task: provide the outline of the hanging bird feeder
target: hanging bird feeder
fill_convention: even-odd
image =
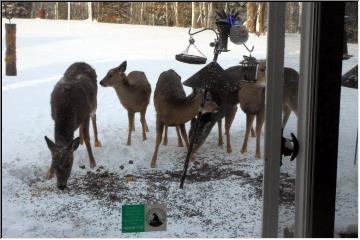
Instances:
[[[176,60],[186,63],[195,64],[205,64],[207,59],[203,53],[195,46],[193,36],[201,32],[209,30],[214,32],[216,36],[215,41],[210,43],[210,47],[214,47],[214,52],[213,61],[201,69],[182,84],[194,88],[199,88],[204,89],[200,110],[196,118],[195,127],[190,130],[190,142],[184,166],[183,174],[181,178],[180,188],[183,188],[183,184],[185,179],[190,158],[193,149],[194,143],[202,140],[196,137],[198,129],[204,130],[204,126],[206,126],[206,136],[208,135],[212,128],[218,120],[225,116],[225,110],[223,108],[216,112],[203,114],[201,110],[204,106],[206,99],[207,92],[210,92],[218,106],[224,106],[222,102],[222,98],[235,89],[238,86],[234,86],[235,82],[217,62],[218,55],[222,52],[228,52],[228,38],[236,44],[242,44],[249,50],[245,44],[248,39],[248,32],[243,23],[238,17],[239,13],[233,10],[231,13],[225,13],[225,11],[216,11],[217,17],[216,23],[217,29],[207,28],[191,33],[191,27],[189,30],[190,39],[189,44],[185,51],[175,56]],[[256,64],[251,62],[251,58],[247,58],[243,65],[245,68],[252,69],[257,66]],[[190,55],[188,51],[192,44],[201,55]],[[255,77],[255,76],[249,74],[248,78]],[[251,52],[254,48],[253,46],[249,56],[251,57]]]
[[[177,60],[184,63],[197,64],[202,64],[206,63],[207,59],[205,55],[196,47],[194,38],[190,35],[189,44],[185,50],[182,53],[178,54],[175,56],[176,60]],[[193,46],[201,56],[197,55],[193,55],[189,54],[189,50],[191,46]],[[191,28],[189,31],[189,35],[190,33],[190,32]]]

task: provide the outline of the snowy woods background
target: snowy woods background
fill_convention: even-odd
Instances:
[[[256,32],[265,33],[266,29],[266,19],[267,7],[265,2],[173,2],[18,2],[17,7],[21,9],[15,16],[22,18],[30,18],[65,19],[80,20],[89,19],[104,22],[133,24],[150,25],[181,26],[186,27],[190,26],[195,27],[212,27],[214,24],[215,10],[230,9],[234,9],[238,10],[243,19],[247,21],[250,32]],[[287,4],[287,24],[286,28],[287,32],[295,33],[299,31],[300,25],[301,4],[298,2],[291,2]]]
[[[16,2],[18,10],[14,16],[20,18],[33,18],[62,19],[81,20],[88,19],[100,22],[130,24],[170,26],[188,27],[191,26],[195,28],[204,27],[213,27],[214,24],[215,10],[230,9],[235,9],[240,12],[241,18],[246,22],[250,32],[266,33],[266,22],[267,6],[266,2]],[[286,28],[286,32],[291,33],[296,33],[300,31],[301,2],[287,2]],[[357,2],[346,2],[346,15],[350,16],[354,21],[347,24],[347,33],[349,42],[357,42]]]

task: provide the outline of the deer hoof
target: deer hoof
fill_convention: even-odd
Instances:
[[[255,159],[261,159],[261,154],[260,153],[256,153],[255,155]]]
[[[128,141],[127,144],[129,147],[131,145],[131,141]]]
[[[102,145],[100,141],[98,140],[96,140],[95,143],[95,147],[102,147]]]
[[[232,148],[230,147],[227,148],[227,153],[232,153]]]
[[[51,179],[54,177],[54,173],[49,170],[47,173],[46,178],[50,180]]]
[[[247,149],[244,149],[244,147],[241,151],[242,155],[243,154],[247,153]]]
[[[90,168],[92,168],[92,169],[96,167],[96,162],[95,161],[90,163]]]
[[[150,167],[151,165],[151,168],[155,168],[156,166],[156,164],[155,163],[151,163]]]

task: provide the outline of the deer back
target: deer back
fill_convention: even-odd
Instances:
[[[173,104],[180,103],[186,100],[186,94],[183,88],[183,86],[181,82],[181,78],[174,70],[170,69],[161,73],[157,82],[154,94],[154,101],[156,110],[158,110],[160,104],[163,103],[167,102],[165,103]]]
[[[55,142],[59,136],[70,136],[79,126],[83,121],[90,117],[91,112],[96,111],[97,100],[96,102],[97,90],[96,73],[90,66],[84,63],[75,63],[68,68],[63,77],[55,86],[51,96],[51,113],[55,123]]]

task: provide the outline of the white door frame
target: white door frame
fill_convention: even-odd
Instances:
[[[285,10],[286,2],[268,2],[268,29],[267,44],[266,75],[267,80],[266,93],[265,126],[264,157],[263,199],[262,237],[277,237],[278,227],[279,193],[280,165],[281,143],[281,127],[282,107],[284,72],[284,58],[285,36]]]
[[[314,2],[304,2],[303,5],[301,35],[300,68],[300,78],[298,88],[298,139],[301,146],[297,157],[296,164],[295,198],[295,231],[294,236],[299,238],[310,237],[311,229],[311,216],[309,215],[310,211],[311,200],[310,195],[311,195],[312,183],[310,182],[312,170],[311,157],[313,153],[313,132],[315,128],[312,125],[315,111],[314,106],[314,101],[315,101],[313,92],[316,87],[315,74],[314,63],[318,48],[316,39],[318,28],[315,24],[318,13],[318,4]]]

